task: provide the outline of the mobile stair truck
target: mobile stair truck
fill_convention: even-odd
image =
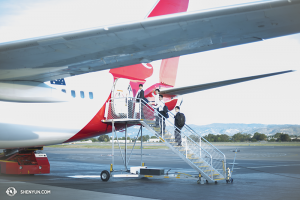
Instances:
[[[144,166],[142,155],[143,141],[141,141],[141,166],[128,169],[128,165],[131,155],[136,143],[136,139],[128,159],[127,153],[127,140],[125,140],[125,151],[124,155],[121,153],[126,171],[122,171],[122,174],[114,174],[117,172],[121,172],[113,170],[114,160],[114,141],[112,141],[112,163],[109,171],[106,170],[102,171],[100,176],[103,181],[108,181],[110,177],[126,177],[171,178],[185,178],[196,179],[198,183],[216,183],[219,181],[231,179],[226,172],[226,158],[224,154],[200,135],[187,125],[185,125],[181,130],[182,146],[178,146],[177,142],[175,141],[174,132],[176,128],[174,122],[174,115],[170,112],[169,118],[166,118],[162,115],[148,103],[142,100],[131,97],[119,98],[111,99],[106,103],[105,118],[103,122],[111,124],[113,129],[112,139],[114,140],[114,135],[117,136],[115,129],[115,124],[122,123],[125,127],[125,138],[127,138],[127,126],[137,125],[141,126],[138,134],[142,134],[142,129],[143,127],[147,129],[160,140],[176,154],[195,170],[198,174],[197,176],[181,173],[170,174],[161,170],[149,169]],[[155,116],[159,116],[161,125],[165,121],[165,127],[163,126],[155,127]],[[118,142],[120,151],[121,151],[120,143]]]

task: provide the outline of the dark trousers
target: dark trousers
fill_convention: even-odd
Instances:
[[[160,134],[162,134],[162,130],[164,130],[165,133],[165,129],[166,125],[165,122],[165,118],[164,118],[160,116],[158,116],[159,119],[160,129],[161,127]],[[164,114],[163,111],[159,111],[159,112],[162,116]]]
[[[180,128],[176,128],[174,132],[175,138],[175,142],[179,143],[177,144],[180,145],[181,145],[182,140],[181,139],[181,131],[182,127]]]
[[[141,119],[145,119],[144,112],[144,106],[142,102],[141,104]]]
[[[155,121],[156,119],[155,124],[155,126],[158,127],[160,123],[160,121],[159,123],[160,117],[159,116],[155,116]]]

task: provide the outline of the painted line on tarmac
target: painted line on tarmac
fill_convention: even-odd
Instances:
[[[77,175],[73,176],[68,176],[66,177],[75,178],[100,178],[100,175]]]
[[[266,166],[251,167],[245,167],[248,168],[254,168],[252,169],[257,168],[268,168],[277,167],[281,167],[296,166],[300,166],[300,164],[292,164],[290,165],[280,165]]]

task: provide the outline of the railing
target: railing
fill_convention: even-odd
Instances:
[[[124,98],[120,98],[110,99],[106,104],[105,114],[104,117],[108,120],[114,119],[115,120],[126,119],[139,120],[144,118],[142,110],[144,104],[140,102],[143,100],[131,97],[126,97]]]
[[[217,169],[222,175],[226,176],[226,156],[218,149],[204,138],[198,133],[192,129],[192,128],[187,125],[185,125],[182,129],[183,132],[187,133],[187,135],[189,135],[191,139],[197,143],[198,143],[201,148],[201,149],[205,149],[212,157],[213,158],[212,163],[213,168]],[[169,113],[170,118],[174,120],[174,116],[175,117],[173,113],[169,112]]]
[[[224,177],[226,176],[226,158],[224,154],[188,126],[186,125],[180,130],[174,125],[174,116],[170,111],[168,119],[163,116],[155,109],[151,105],[140,99],[133,98],[129,97],[130,98],[121,98],[109,100],[106,105],[105,116],[107,120],[112,120],[112,119],[121,121],[124,120],[141,120],[154,130],[161,137],[176,151],[188,161],[191,166],[196,167],[205,173],[213,180],[216,174],[215,170]],[[182,147],[178,147],[178,142],[174,136],[176,129],[182,140]],[[155,123],[159,123],[159,127],[154,127]]]

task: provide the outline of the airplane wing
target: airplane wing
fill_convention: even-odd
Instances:
[[[277,75],[286,73],[293,72],[293,70],[287,70],[289,71],[285,71],[272,73],[260,75],[247,77],[235,79],[228,80],[217,82],[210,83],[204,84],[195,85],[183,87],[178,87],[163,89],[161,89],[160,94],[169,95],[173,96],[174,95],[181,95],[196,92],[211,89],[224,86],[230,85],[243,82],[249,81],[253,80],[267,77]]]
[[[101,27],[30,39],[0,44],[0,81],[9,80],[37,81],[42,82],[76,75],[141,63],[147,63],[156,60],[232,46],[259,41],[266,39],[300,32],[300,0],[276,0],[272,1],[266,1],[215,9],[153,17],[140,21],[111,26]]]

